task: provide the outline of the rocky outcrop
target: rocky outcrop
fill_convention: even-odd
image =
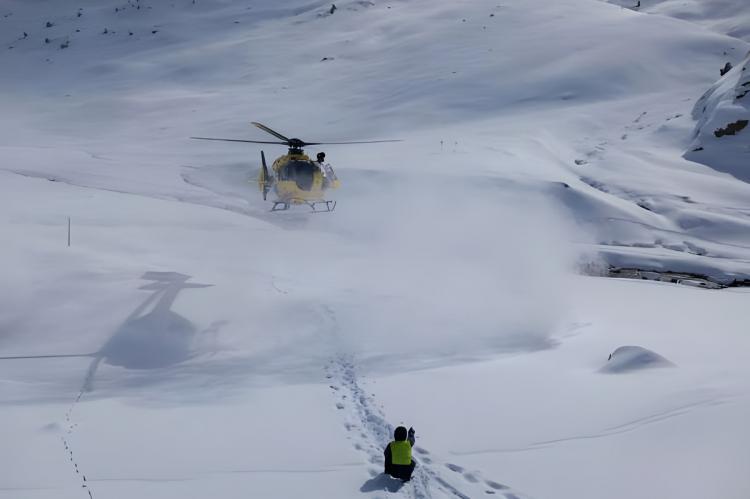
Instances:
[[[704,164],[720,171],[728,173],[746,182],[750,182],[750,129],[747,125],[750,121],[750,54],[742,62],[729,71],[698,100],[693,110],[693,116],[697,122],[693,142],[685,155],[686,159]]]

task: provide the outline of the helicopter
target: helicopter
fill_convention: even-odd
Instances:
[[[397,142],[401,140],[386,140],[343,142],[306,142],[297,138],[289,138],[258,122],[250,122],[255,126],[280,140],[268,141],[199,137],[191,137],[191,139],[264,144],[278,144],[288,146],[288,153],[275,159],[270,169],[267,165],[264,151],[261,150],[261,167],[257,181],[259,189],[265,202],[269,192],[273,189],[275,197],[271,211],[286,211],[293,205],[306,205],[314,212],[332,212],[336,206],[336,200],[325,199],[325,190],[338,188],[341,184],[331,166],[324,162],[325,153],[318,153],[317,161],[311,160],[304,152],[303,147],[312,145],[351,144]]]

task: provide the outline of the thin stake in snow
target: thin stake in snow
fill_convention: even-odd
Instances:
[[[68,217],[67,232],[67,246],[70,247],[71,243],[71,221],[70,217]]]

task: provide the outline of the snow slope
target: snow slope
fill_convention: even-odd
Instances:
[[[730,71],[700,98],[693,111],[693,115],[697,122],[694,140],[687,158],[727,172],[744,181],[750,181],[750,134],[746,129],[750,120],[750,104],[745,98],[750,92],[750,73],[748,69],[750,54],[737,67]]]
[[[722,58],[717,75],[723,76],[697,100],[692,111],[692,117],[697,123],[685,156],[689,160],[705,164],[722,172],[728,173],[746,182],[750,177],[747,171],[750,163],[750,134],[745,128],[750,117],[748,105],[744,99],[749,89],[747,71],[749,52],[741,46],[731,46],[722,51]],[[746,41],[750,40],[750,3],[739,0],[702,1],[645,0],[636,8],[636,2],[626,2],[619,0],[612,0],[612,3],[650,14],[670,16],[706,27],[713,30]],[[725,68],[736,66],[734,70],[725,75]]]
[[[624,0],[608,0],[612,3],[646,13],[673,17],[701,25],[718,32],[737,38],[746,40],[750,39],[750,10],[746,2],[738,0],[641,0],[640,7],[636,7],[639,1],[631,2]],[[742,56],[735,53],[734,56]]]
[[[339,2],[333,15],[327,2],[312,1],[148,0],[59,2],[10,0],[0,4],[0,221],[4,286],[0,290],[0,423],[5,430],[0,462],[0,498],[369,497],[497,497],[516,498],[748,497],[746,420],[750,413],[745,320],[748,293],[740,289],[709,291],[648,282],[618,281],[575,275],[581,263],[701,273],[725,282],[750,276],[750,188],[741,178],[682,158],[691,143],[695,102],[714,82],[727,53],[748,53],[748,42],[727,36],[706,14],[695,22],[639,13],[594,0],[486,2]],[[337,211],[325,217],[298,212],[271,214],[254,189],[259,147],[189,141],[191,135],[264,139],[251,119],[306,140],[406,139],[402,143],[326,149],[343,183]],[[414,481],[401,489],[379,476],[382,448],[395,424],[417,427],[419,468]],[[610,353],[625,345],[644,346],[677,366],[612,375],[600,373]]]

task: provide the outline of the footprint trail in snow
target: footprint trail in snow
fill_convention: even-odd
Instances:
[[[82,471],[74,455],[70,439],[75,430],[79,425],[73,421],[73,413],[90,385],[91,384],[94,370],[90,368],[76,397],[69,407],[65,414],[65,433],[61,436],[61,440],[64,446],[65,451],[76,475],[80,477],[81,481],[81,489],[86,492],[89,499],[94,499],[93,493],[88,483],[86,476]],[[95,364],[98,364],[98,360],[95,360]]]
[[[359,383],[354,362],[351,358],[341,355],[331,360],[326,366],[326,373],[330,388],[336,400],[336,407],[344,414],[345,428],[350,434],[355,448],[367,455],[368,462],[372,465],[369,470],[371,476],[375,478],[380,474],[383,463],[383,450],[390,441],[394,428],[387,421],[384,414],[377,406],[373,397],[365,392]],[[528,499],[526,495],[520,493],[501,483],[483,478],[480,473],[468,470],[456,464],[444,462],[419,445],[415,445],[414,458],[417,463],[412,480],[396,491],[414,499],[430,499],[434,497],[456,497],[462,499],[493,496],[509,499]]]

